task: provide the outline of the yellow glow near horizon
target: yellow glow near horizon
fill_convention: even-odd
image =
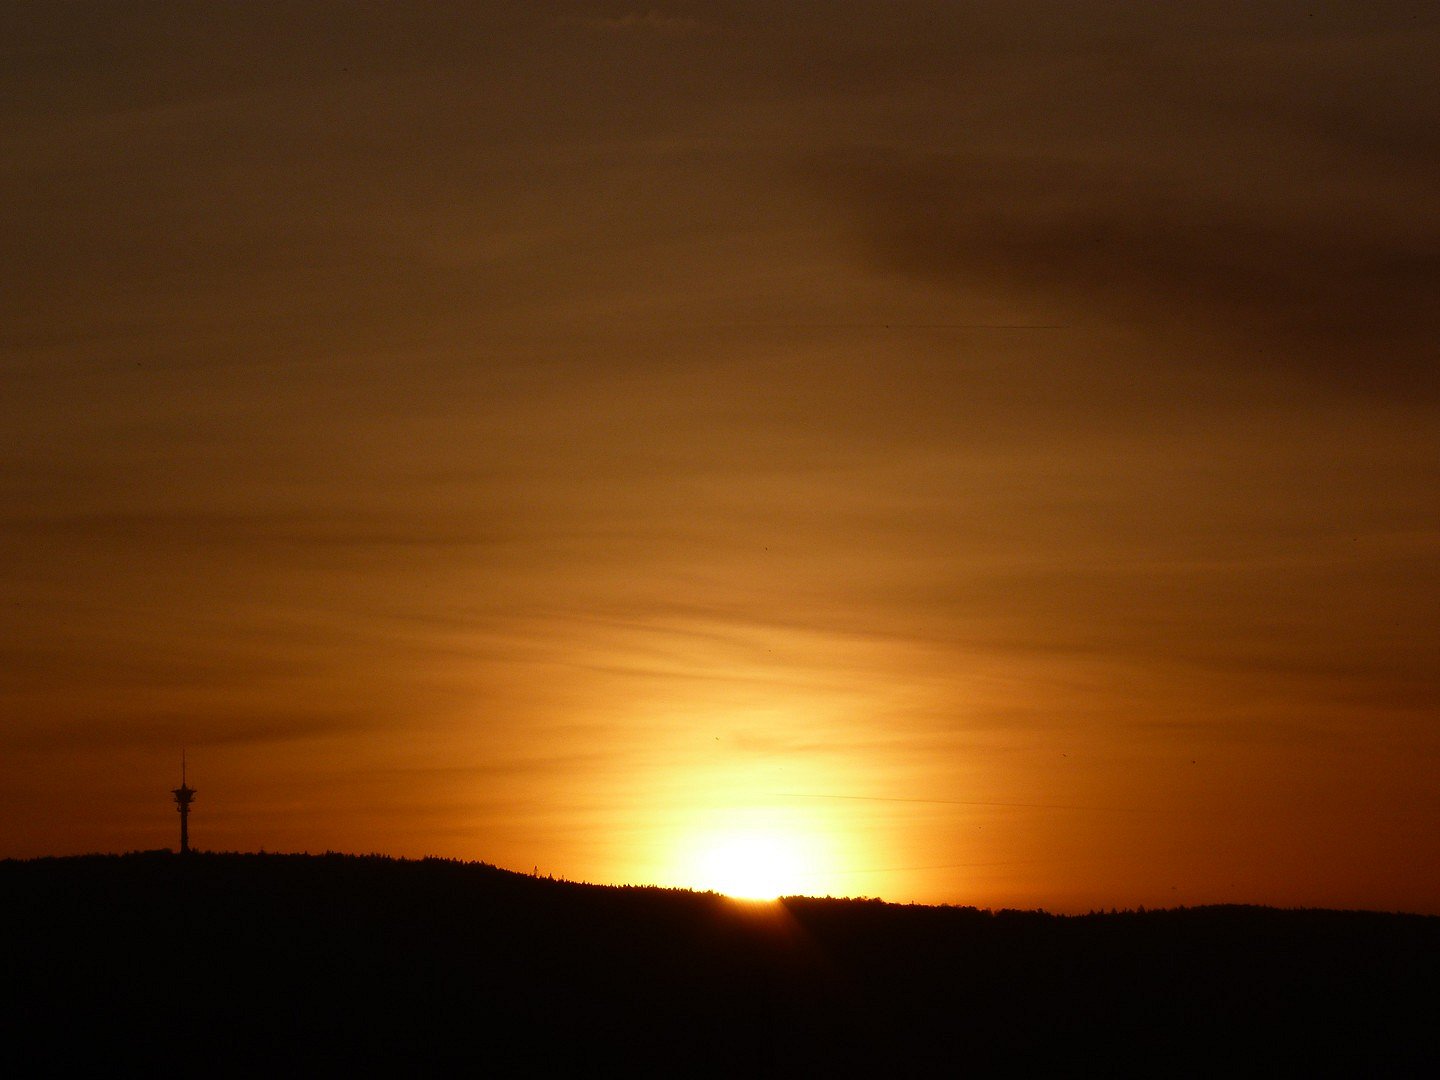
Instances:
[[[690,837],[689,850],[682,860],[684,881],[691,888],[718,892],[737,899],[772,900],[785,895],[827,893],[826,880],[834,875],[834,861],[827,838],[795,826],[793,822],[781,820],[772,822],[754,821],[711,829]]]
[[[696,870],[704,887],[738,899],[772,900],[787,893],[803,891],[797,869],[801,851],[786,838],[760,834],[738,833],[732,836],[719,838],[709,849],[699,854]]]

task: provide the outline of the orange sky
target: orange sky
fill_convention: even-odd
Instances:
[[[173,846],[180,746],[189,746],[198,847],[440,854],[582,879],[707,885],[714,851],[785,862],[786,890],[1054,910],[1227,901],[1440,911],[1440,263],[1438,17],[1430,4],[715,3],[629,8],[622,4],[295,5],[9,4],[0,14],[3,373],[0,454],[0,856]]]

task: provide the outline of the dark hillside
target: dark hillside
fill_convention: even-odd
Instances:
[[[1237,1065],[1290,1072],[1319,1061],[1383,1073],[1440,1059],[1435,1042],[1440,918],[1228,907],[1080,917],[804,899],[754,906],[684,891],[590,886],[531,878],[480,864],[343,856],[150,854],[0,862],[6,979],[17,1002],[6,1011],[5,1052],[30,1074],[75,1065],[176,1065],[201,1073],[308,1072],[449,1067],[538,1071],[615,1061],[645,1072],[927,1072],[984,1069],[1183,1073]]]

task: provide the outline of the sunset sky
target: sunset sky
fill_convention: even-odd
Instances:
[[[197,795],[190,836],[201,849],[429,853],[576,879],[737,889],[733,874],[764,871],[780,891],[1057,910],[1230,902],[1440,911],[1440,12],[1433,3],[550,3],[21,3],[0,7],[0,364],[0,857],[174,847],[181,748]]]

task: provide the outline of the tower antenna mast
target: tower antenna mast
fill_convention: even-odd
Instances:
[[[188,839],[188,817],[191,803],[196,793],[195,789],[189,787],[186,775],[186,751],[182,747],[182,783],[180,787],[171,791],[180,816],[180,854],[188,855],[190,851]]]

